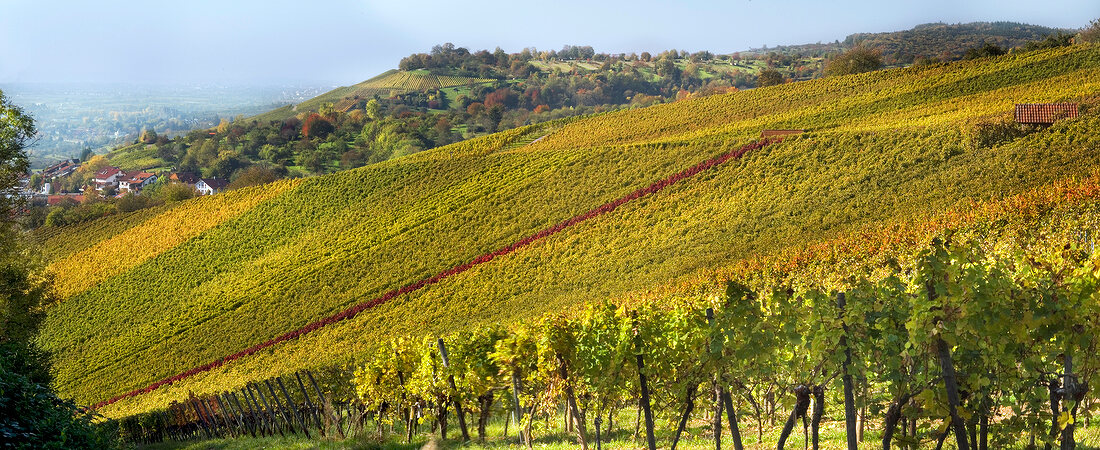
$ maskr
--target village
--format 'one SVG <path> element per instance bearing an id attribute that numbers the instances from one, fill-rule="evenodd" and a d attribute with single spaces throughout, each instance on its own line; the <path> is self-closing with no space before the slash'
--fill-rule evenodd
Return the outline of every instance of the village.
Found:
<path id="1" fill-rule="evenodd" d="M 84 201 L 85 195 L 94 192 L 98 197 L 109 198 L 122 198 L 128 195 L 140 195 L 143 190 L 159 181 L 163 183 L 175 183 L 193 188 L 195 195 L 212 195 L 224 191 L 229 185 L 229 180 L 223 178 L 205 177 L 189 172 L 170 172 L 158 174 L 141 170 L 133 170 L 127 171 L 115 166 L 107 166 L 97 171 L 86 186 L 80 188 L 78 192 L 55 192 L 54 181 L 74 175 L 81 167 L 81 162 L 75 158 L 61 161 L 51 165 L 36 173 L 23 175 L 20 179 L 20 192 L 30 206 L 56 206 L 67 200 L 79 203 Z"/>

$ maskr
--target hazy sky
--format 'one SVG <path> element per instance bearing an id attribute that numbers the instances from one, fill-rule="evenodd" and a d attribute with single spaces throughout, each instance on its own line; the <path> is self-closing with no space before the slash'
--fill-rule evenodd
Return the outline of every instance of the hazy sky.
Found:
<path id="1" fill-rule="evenodd" d="M 1081 28 L 1100 15 L 1100 0 L 916 0 L 870 0 L 848 1 L 812 0 L 753 0 L 660 2 L 648 0 L 604 2 L 589 0 L 524 1 L 436 0 L 394 1 L 342 0 L 178 0 L 174 1 L 146 0 L 0 0 L 0 82 L 44 82 L 237 83 L 264 84 L 293 82 L 349 85 L 396 66 L 401 57 L 449 41 L 472 50 L 499 47 L 511 53 L 526 47 L 558 50 L 565 44 L 593 46 L 598 52 L 654 52 L 672 48 L 723 53 L 770 45 L 829 42 L 857 32 L 895 31 L 928 22 L 1015 21 L 1055 27 Z"/>

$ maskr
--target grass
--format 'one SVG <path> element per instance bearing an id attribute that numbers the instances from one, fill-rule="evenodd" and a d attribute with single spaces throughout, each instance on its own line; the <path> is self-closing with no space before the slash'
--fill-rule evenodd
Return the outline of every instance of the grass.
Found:
<path id="1" fill-rule="evenodd" d="M 525 449 L 513 423 L 508 428 L 506 437 L 504 420 L 492 420 L 486 428 L 486 440 L 478 440 L 475 427 L 471 424 L 472 442 L 462 442 L 457 424 L 450 424 L 447 440 L 440 439 L 438 432 L 425 435 L 418 435 L 409 443 L 404 443 L 402 426 L 386 431 L 384 438 L 372 431 L 366 431 L 342 441 L 333 437 L 308 439 L 303 435 L 257 438 L 246 437 L 162 443 L 137 447 L 144 450 L 252 449 L 257 448 L 282 449 L 448 449 L 456 448 L 501 449 Z M 601 431 L 601 447 L 611 449 L 646 449 L 644 428 L 635 431 L 635 410 L 618 412 L 611 434 Z M 565 432 L 560 415 L 555 420 L 535 422 L 542 427 L 535 432 L 532 447 L 549 450 L 579 449 L 576 434 Z M 715 448 L 710 418 L 697 410 L 676 447 L 691 450 L 707 450 Z M 785 418 L 777 416 L 775 425 L 766 424 L 759 442 L 754 420 L 742 416 L 740 426 L 744 448 L 752 450 L 774 449 Z M 821 449 L 846 449 L 846 436 L 843 422 L 826 417 L 823 421 L 820 435 Z M 1078 449 L 1086 450 L 1100 449 L 1100 426 L 1093 426 L 1075 431 Z M 655 422 L 657 448 L 666 448 L 670 446 L 675 423 L 667 419 L 659 419 Z M 857 447 L 862 450 L 882 449 L 881 431 L 875 428 L 879 422 L 869 422 L 864 437 Z M 797 425 L 787 441 L 787 449 L 801 449 L 805 443 L 801 425 Z M 732 440 L 728 426 L 723 419 L 722 448 L 733 448 Z M 590 448 L 594 449 L 595 434 L 590 421 L 588 427 Z M 1020 443 L 1002 448 L 1023 449 L 1027 438 L 1022 438 Z M 950 436 L 945 442 L 944 449 L 957 448 Z M 935 442 L 924 438 L 921 448 L 932 448 Z M 368 422 L 373 431 L 374 423 Z"/>

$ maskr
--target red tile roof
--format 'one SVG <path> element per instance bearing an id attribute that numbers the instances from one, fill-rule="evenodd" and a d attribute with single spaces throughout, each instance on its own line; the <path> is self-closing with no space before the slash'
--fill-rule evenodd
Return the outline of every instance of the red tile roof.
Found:
<path id="1" fill-rule="evenodd" d="M 120 177 L 121 180 L 130 183 L 141 183 L 149 178 L 154 176 L 155 174 L 147 172 L 141 171 L 133 171 L 127 172 L 124 176 Z"/>
<path id="2" fill-rule="evenodd" d="M 221 190 L 225 188 L 229 185 L 228 181 L 224 179 L 210 178 L 204 178 L 200 179 L 205 183 L 211 188 L 215 190 Z"/>
<path id="3" fill-rule="evenodd" d="M 179 172 L 170 175 L 170 179 L 181 183 L 190 184 L 194 184 L 198 182 L 200 178 L 196 174 L 187 172 Z"/>
<path id="4" fill-rule="evenodd" d="M 109 166 L 102 169 L 96 173 L 95 178 L 98 179 L 106 179 L 112 176 L 121 172 L 117 167 Z"/>
<path id="5" fill-rule="evenodd" d="M 1015 104 L 1015 122 L 1023 124 L 1051 124 L 1060 119 L 1069 118 L 1077 118 L 1079 114 L 1079 109 L 1077 104 L 1073 103 L 1052 103 L 1048 104 Z"/>
<path id="6" fill-rule="evenodd" d="M 83 195 L 49 195 L 47 198 L 47 204 L 51 206 L 56 205 L 60 203 L 66 199 L 71 199 L 78 203 L 83 202 Z"/>

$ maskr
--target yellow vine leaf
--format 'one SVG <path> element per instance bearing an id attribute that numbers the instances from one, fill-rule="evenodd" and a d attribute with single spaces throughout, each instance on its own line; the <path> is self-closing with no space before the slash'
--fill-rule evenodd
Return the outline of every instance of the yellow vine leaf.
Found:
<path id="1" fill-rule="evenodd" d="M 1058 416 L 1058 421 L 1059 429 L 1063 430 L 1069 425 L 1074 423 L 1074 419 L 1069 411 L 1064 411 Z"/>

